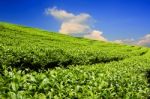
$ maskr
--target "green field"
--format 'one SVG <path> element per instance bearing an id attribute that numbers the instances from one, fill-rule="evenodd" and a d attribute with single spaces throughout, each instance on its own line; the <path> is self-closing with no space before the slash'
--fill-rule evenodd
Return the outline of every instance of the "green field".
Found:
<path id="1" fill-rule="evenodd" d="M 101 99 L 113 99 L 111 98 L 120 99 L 143 99 L 150 98 L 150 49 L 145 47 L 125 45 L 86 39 L 82 38 L 77 38 L 56 33 L 28 27 L 6 23 L 1 22 L 0 25 L 0 99 L 47 99 Z"/>

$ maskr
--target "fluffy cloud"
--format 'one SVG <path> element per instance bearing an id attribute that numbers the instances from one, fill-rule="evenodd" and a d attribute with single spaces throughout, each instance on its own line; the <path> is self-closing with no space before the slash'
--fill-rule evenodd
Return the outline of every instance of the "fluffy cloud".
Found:
<path id="1" fill-rule="evenodd" d="M 116 43 L 122 43 L 126 44 L 135 45 L 136 44 L 136 40 L 132 38 L 133 39 L 129 39 L 117 40 L 113 41 Z"/>
<path id="2" fill-rule="evenodd" d="M 62 21 L 61 22 L 61 25 L 59 31 L 60 33 L 65 34 L 83 34 L 83 37 L 89 38 L 93 39 L 106 41 L 106 39 L 102 36 L 102 32 L 101 32 L 97 30 L 92 29 L 91 26 L 89 19 L 90 20 L 91 20 L 91 16 L 89 14 L 85 13 L 81 13 L 77 15 L 76 15 L 72 13 L 66 12 L 68 11 L 58 9 L 55 7 L 51 8 L 46 9 L 46 13 L 47 15 L 51 15 L 58 20 Z"/>
<path id="3" fill-rule="evenodd" d="M 150 34 L 148 34 L 146 35 L 137 42 L 138 45 L 143 45 L 150 46 Z"/>
<path id="4" fill-rule="evenodd" d="M 145 35 L 145 36 L 141 38 L 136 40 L 134 39 L 128 39 L 120 40 L 116 40 L 113 42 L 120 43 L 121 43 L 133 45 L 147 46 L 150 46 L 150 34 L 149 34 Z"/>
<path id="5" fill-rule="evenodd" d="M 58 10 L 55 6 L 54 8 L 50 8 L 46 9 L 46 14 L 50 14 L 51 15 L 58 19 L 63 21 L 71 19 L 71 18 L 75 16 L 71 13 L 69 13 L 63 10 Z"/>
<path id="6" fill-rule="evenodd" d="M 116 40 L 112 42 L 119 43 L 123 43 L 123 41 L 121 40 Z"/>
<path id="7" fill-rule="evenodd" d="M 74 23 L 70 22 L 64 22 L 64 24 L 63 22 L 59 31 L 60 33 L 67 34 L 80 33 L 84 33 L 89 31 L 90 29 L 90 27 L 86 25 L 73 22 Z"/>
<path id="8" fill-rule="evenodd" d="M 107 41 L 107 39 L 102 36 L 102 32 L 97 30 L 93 30 L 90 34 L 83 36 L 86 38 L 98 40 L 105 41 Z"/>
<path id="9" fill-rule="evenodd" d="M 51 15 L 57 19 L 61 21 L 62 21 L 61 27 L 59 31 L 60 33 L 67 34 L 79 33 L 83 33 L 87 32 L 91 30 L 90 26 L 87 24 L 91 16 L 89 14 L 83 13 L 82 13 L 78 15 L 76 15 L 72 13 L 70 13 L 64 10 L 58 10 L 55 6 L 54 8 L 50 8 L 46 10 L 46 13 Z"/>

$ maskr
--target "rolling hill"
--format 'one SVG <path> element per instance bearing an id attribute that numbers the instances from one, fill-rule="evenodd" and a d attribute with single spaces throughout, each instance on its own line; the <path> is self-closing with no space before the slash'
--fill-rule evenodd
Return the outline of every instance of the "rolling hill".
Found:
<path id="1" fill-rule="evenodd" d="M 122 44 L 117 44 L 109 42 L 105 42 L 81 38 L 77 38 L 61 34 L 24 26 L 1 22 L 0 25 L 0 90 L 0 95 L 1 99 L 5 98 L 9 99 L 22 99 L 31 98 L 44 99 L 48 98 L 51 99 L 55 99 L 70 98 L 79 99 L 120 98 L 135 98 L 133 99 L 142 98 L 146 98 L 150 97 L 150 49 L 145 47 L 124 45 Z"/>

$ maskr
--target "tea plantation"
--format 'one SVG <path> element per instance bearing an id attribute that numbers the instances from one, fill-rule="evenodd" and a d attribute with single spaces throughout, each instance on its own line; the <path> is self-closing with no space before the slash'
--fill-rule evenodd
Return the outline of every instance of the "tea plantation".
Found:
<path id="1" fill-rule="evenodd" d="M 86 39 L 82 38 L 77 38 L 56 33 L 42 30 L 34 28 L 17 25 L 1 22 L 0 25 L 0 99 L 114 99 L 123 99 L 143 99 L 150 98 L 150 49 L 145 47 L 125 45 Z"/>

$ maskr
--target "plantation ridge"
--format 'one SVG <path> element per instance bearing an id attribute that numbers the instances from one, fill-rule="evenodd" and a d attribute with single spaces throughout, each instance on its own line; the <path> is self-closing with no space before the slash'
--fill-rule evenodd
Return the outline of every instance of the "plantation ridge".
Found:
<path id="1" fill-rule="evenodd" d="M 99 41 L 81 38 L 73 37 L 61 34 L 24 26 L 1 22 L 0 25 L 0 99 L 25 99 L 29 98 L 42 99 L 101 99 L 123 98 L 138 99 L 145 99 L 150 97 L 150 49 L 146 47 L 134 46 Z"/>

